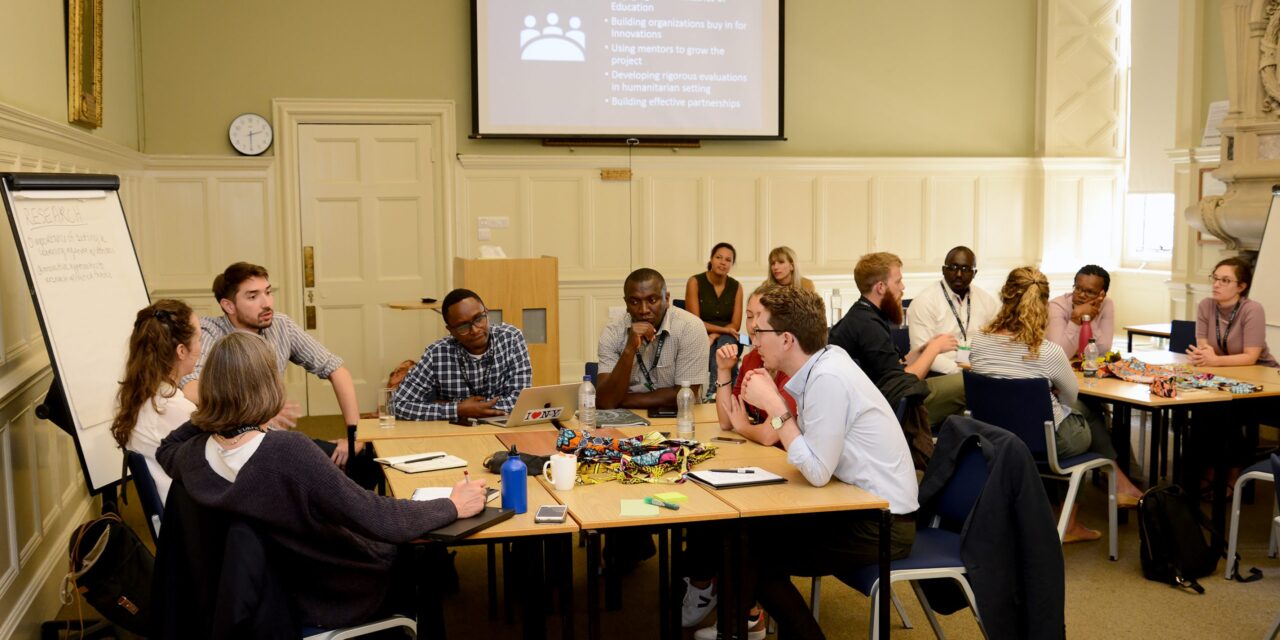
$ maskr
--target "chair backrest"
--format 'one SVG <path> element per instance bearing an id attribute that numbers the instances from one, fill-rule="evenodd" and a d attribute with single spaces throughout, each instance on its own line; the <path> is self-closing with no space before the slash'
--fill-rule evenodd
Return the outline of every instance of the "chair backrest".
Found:
<path id="1" fill-rule="evenodd" d="M 163 501 L 148 467 L 144 456 L 136 452 L 126 450 L 127 463 L 135 485 L 153 542 L 158 543 L 159 539 L 160 524 L 163 519 L 164 507 Z"/>
<path id="2" fill-rule="evenodd" d="M 910 346 L 909 329 L 902 327 L 895 327 L 890 329 L 891 337 L 896 349 L 899 353 L 900 357 L 905 358 L 910 351 Z"/>
<path id="3" fill-rule="evenodd" d="M 1048 448 L 1045 437 L 1045 422 L 1055 419 L 1049 397 L 1050 389 L 1048 381 L 1043 378 L 1005 379 L 988 377 L 967 370 L 963 372 L 967 407 L 974 419 L 1011 431 L 1025 443 L 1037 461 L 1043 461 L 1047 458 Z"/>
<path id="4" fill-rule="evenodd" d="M 685 299 L 672 299 L 672 304 L 676 307 L 682 309 L 686 309 Z"/>
<path id="5" fill-rule="evenodd" d="M 1272 453 L 1270 457 L 1271 467 L 1274 478 L 1280 479 L 1280 454 Z M 1280 504 L 1280 481 L 1278 481 L 1273 483 L 1276 494 L 1277 504 Z"/>
<path id="6" fill-rule="evenodd" d="M 938 495 L 936 505 L 936 515 L 945 522 L 953 523 L 957 527 L 961 526 L 975 505 L 985 485 L 988 473 L 985 457 L 979 444 L 977 438 L 970 438 L 963 444 L 952 476 Z"/>
<path id="7" fill-rule="evenodd" d="M 904 422 L 907 409 L 909 405 L 909 397 L 902 397 L 894 408 L 895 417 L 900 426 Z"/>
<path id="8" fill-rule="evenodd" d="M 599 367 L 597 362 L 585 362 L 584 375 L 589 377 L 593 385 L 597 385 L 598 371 Z"/>
<path id="9" fill-rule="evenodd" d="M 1169 351 L 1177 353 L 1185 353 L 1188 348 L 1195 344 L 1195 322 L 1186 320 L 1172 320 L 1170 324 L 1170 328 Z"/>

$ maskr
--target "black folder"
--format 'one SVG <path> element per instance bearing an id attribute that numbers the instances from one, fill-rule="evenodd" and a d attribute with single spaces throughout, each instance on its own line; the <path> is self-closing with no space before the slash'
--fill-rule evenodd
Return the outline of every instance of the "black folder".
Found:
<path id="1" fill-rule="evenodd" d="M 458 520 L 448 525 L 426 533 L 425 538 L 447 542 L 455 541 L 466 537 L 511 518 L 515 515 L 514 510 L 494 507 L 487 507 L 475 516 Z"/>

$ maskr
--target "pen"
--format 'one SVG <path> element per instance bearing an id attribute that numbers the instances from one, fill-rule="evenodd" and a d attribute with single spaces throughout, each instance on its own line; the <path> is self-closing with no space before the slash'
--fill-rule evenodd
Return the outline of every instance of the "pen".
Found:
<path id="1" fill-rule="evenodd" d="M 447 454 L 439 454 L 437 455 L 429 456 L 401 461 L 394 464 L 400 464 L 402 465 L 433 460 L 445 457 Z"/>
<path id="2" fill-rule="evenodd" d="M 729 468 L 725 469 L 711 469 L 710 471 L 718 473 L 729 473 L 746 474 L 750 474 L 754 473 L 754 469 L 736 468 Z"/>
<path id="3" fill-rule="evenodd" d="M 464 469 L 464 479 L 465 483 L 469 484 L 470 480 L 469 475 L 469 471 Z"/>
<path id="4" fill-rule="evenodd" d="M 649 504 L 673 510 L 679 510 L 679 504 L 669 503 L 655 497 L 647 497 L 643 500 Z"/>

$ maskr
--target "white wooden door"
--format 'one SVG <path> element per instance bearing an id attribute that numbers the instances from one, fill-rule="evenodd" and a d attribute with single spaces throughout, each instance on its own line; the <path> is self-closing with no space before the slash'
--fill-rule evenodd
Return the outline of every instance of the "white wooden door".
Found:
<path id="1" fill-rule="evenodd" d="M 404 359 L 418 359 L 427 343 L 437 337 L 441 323 L 427 311 L 390 310 L 388 303 L 430 296 L 442 298 L 437 267 L 437 215 L 433 203 L 431 125 L 340 125 L 308 124 L 299 126 L 299 173 L 301 201 L 301 236 L 304 260 L 304 316 L 296 320 L 329 349 L 343 358 L 353 377 L 362 413 L 375 410 L 376 394 L 393 367 Z M 307 414 L 327 415 L 340 413 L 329 382 L 307 375 Z M 307 324 L 314 314 L 314 326 Z"/>

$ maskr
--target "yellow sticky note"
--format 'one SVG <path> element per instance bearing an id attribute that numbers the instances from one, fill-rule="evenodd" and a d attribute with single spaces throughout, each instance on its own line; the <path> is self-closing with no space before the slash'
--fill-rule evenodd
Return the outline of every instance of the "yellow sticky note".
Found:
<path id="1" fill-rule="evenodd" d="M 688 498 L 686 495 L 679 492 L 667 492 L 663 493 L 658 493 L 653 496 L 665 502 L 673 504 L 683 504 L 687 502 Z"/>
<path id="2" fill-rule="evenodd" d="M 623 499 L 621 502 L 621 508 L 620 515 L 624 517 L 646 517 L 657 516 L 659 512 L 659 507 L 647 503 L 642 499 Z"/>

